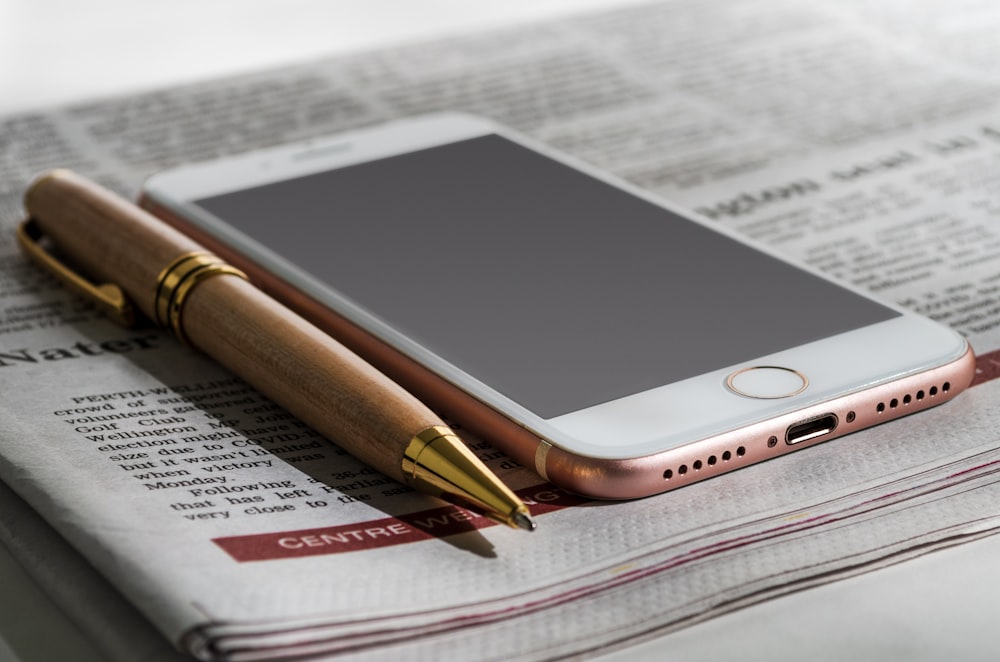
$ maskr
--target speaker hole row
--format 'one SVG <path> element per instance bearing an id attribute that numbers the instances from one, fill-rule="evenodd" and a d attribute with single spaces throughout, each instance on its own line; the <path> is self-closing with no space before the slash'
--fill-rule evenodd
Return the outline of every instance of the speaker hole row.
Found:
<path id="1" fill-rule="evenodd" d="M 734 456 L 732 451 L 726 450 L 720 456 L 710 455 L 706 460 L 695 460 L 690 467 L 684 463 L 675 469 L 666 469 L 663 473 L 663 479 L 669 480 L 676 476 L 683 476 L 692 471 L 696 472 L 702 470 L 706 465 L 711 467 L 716 465 L 720 462 L 728 462 L 732 460 Z M 743 457 L 746 453 L 746 448 L 741 446 L 736 449 L 735 453 L 736 457 Z"/>
<path id="2" fill-rule="evenodd" d="M 880 402 L 876 407 L 877 413 L 883 413 L 888 409 L 892 410 L 902 406 L 908 406 L 914 401 L 919 402 L 923 400 L 927 397 L 934 397 L 941 393 L 946 393 L 950 391 L 950 382 L 944 382 L 939 389 L 937 386 L 931 386 L 926 392 L 923 390 L 918 390 L 915 395 L 905 394 L 901 399 L 897 398 L 893 398 L 887 402 Z"/>

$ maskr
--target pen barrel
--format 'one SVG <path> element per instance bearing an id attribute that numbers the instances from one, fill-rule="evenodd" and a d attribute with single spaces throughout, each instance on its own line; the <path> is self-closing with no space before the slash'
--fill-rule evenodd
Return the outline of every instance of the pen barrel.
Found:
<path id="1" fill-rule="evenodd" d="M 440 417 L 328 335 L 266 295 L 239 276 L 222 273 L 202 280 L 186 294 L 180 328 L 188 341 L 339 446 L 392 478 L 403 480 L 402 457 L 413 436 L 429 427 L 441 424 Z M 70 172 L 59 171 L 40 178 L 25 195 L 25 208 L 55 245 L 71 252 L 75 264 L 94 278 L 119 285 L 148 317 L 157 319 L 157 294 L 165 267 L 186 254 L 203 250 L 201 246 L 126 200 Z"/>
<path id="2" fill-rule="evenodd" d="M 440 418 L 397 385 L 340 344 L 241 278 L 224 275 L 208 279 L 193 292 L 185 309 L 184 329 L 190 342 L 336 444 L 392 478 L 405 482 L 401 462 L 405 448 L 415 433 L 440 423 Z"/>
<path id="3" fill-rule="evenodd" d="M 181 255 L 203 249 L 195 242 L 119 196 L 69 171 L 54 171 L 39 178 L 25 194 L 24 203 L 26 209 L 46 235 L 58 247 L 71 253 L 74 265 L 96 281 L 116 284 L 126 292 L 137 307 L 151 319 L 155 319 L 155 303 L 159 276 L 164 267 Z"/>

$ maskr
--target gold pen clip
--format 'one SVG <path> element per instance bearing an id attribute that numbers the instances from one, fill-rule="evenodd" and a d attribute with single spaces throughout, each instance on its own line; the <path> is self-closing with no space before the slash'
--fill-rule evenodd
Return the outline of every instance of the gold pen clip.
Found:
<path id="1" fill-rule="evenodd" d="M 49 271 L 75 291 L 96 303 L 98 307 L 115 321 L 125 326 L 134 326 L 136 318 L 134 307 L 120 287 L 111 283 L 96 285 L 83 278 L 61 262 L 41 246 L 40 241 L 44 235 L 34 218 L 28 218 L 19 225 L 16 232 L 18 241 L 22 249 L 27 255 Z"/>

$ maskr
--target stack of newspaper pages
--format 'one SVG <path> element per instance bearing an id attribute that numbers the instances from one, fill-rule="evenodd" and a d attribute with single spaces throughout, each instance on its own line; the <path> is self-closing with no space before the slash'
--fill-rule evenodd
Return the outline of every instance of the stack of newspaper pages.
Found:
<path id="1" fill-rule="evenodd" d="M 820 1 L 678 0 L 376 52 L 158 92 L 0 118 L 0 539 L 114 659 L 136 659 L 116 608 L 70 571 L 93 568 L 172 644 L 203 659 L 258 660 L 348 652 L 370 659 L 448 655 L 458 659 L 550 658 L 606 649 L 775 596 L 993 533 L 1000 519 L 1000 228 L 1000 14 L 982 3 Z M 471 440 L 486 463 L 533 504 L 540 528 L 529 536 L 406 490 L 357 462 L 207 359 L 154 329 L 122 330 L 25 260 L 13 242 L 24 188 L 35 174 L 50 167 L 70 167 L 134 198 L 144 178 L 161 168 L 437 110 L 469 111 L 495 118 L 842 279 L 952 326 L 967 335 L 979 357 L 976 383 L 945 406 L 654 498 L 598 504 L 559 490 L 482 442 Z M 71 544 L 75 560 L 44 541 L 45 529 Z"/>

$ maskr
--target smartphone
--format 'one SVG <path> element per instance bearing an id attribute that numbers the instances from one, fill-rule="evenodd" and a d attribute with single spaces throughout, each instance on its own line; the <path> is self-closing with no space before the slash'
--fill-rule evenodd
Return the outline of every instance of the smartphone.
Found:
<path id="1" fill-rule="evenodd" d="M 946 327 L 842 285 L 618 179 L 484 119 L 445 113 L 181 168 L 155 175 L 143 186 L 142 205 L 242 269 L 263 289 L 354 350 L 448 418 L 488 440 L 551 482 L 585 495 L 616 500 L 658 493 L 806 447 L 945 402 L 970 384 L 975 360 L 965 339 Z"/>

